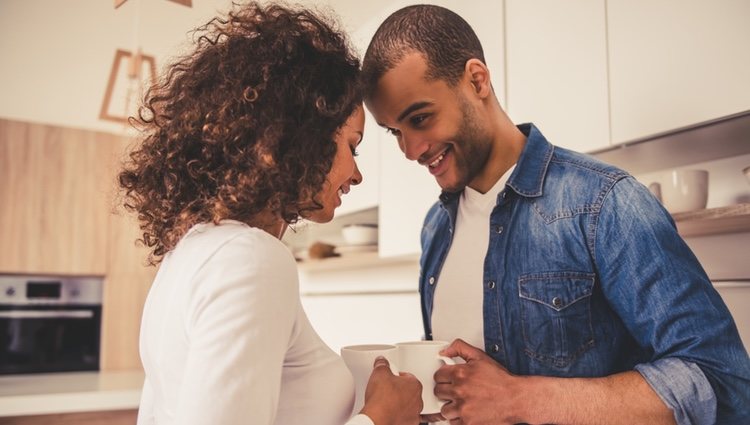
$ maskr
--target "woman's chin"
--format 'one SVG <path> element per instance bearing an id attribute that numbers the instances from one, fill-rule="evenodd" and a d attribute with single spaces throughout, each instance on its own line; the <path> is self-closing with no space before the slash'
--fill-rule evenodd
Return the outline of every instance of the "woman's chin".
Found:
<path id="1" fill-rule="evenodd" d="M 325 207 L 323 209 L 317 210 L 310 215 L 307 220 L 317 223 L 327 223 L 331 221 L 334 217 L 334 212 L 335 208 Z"/>

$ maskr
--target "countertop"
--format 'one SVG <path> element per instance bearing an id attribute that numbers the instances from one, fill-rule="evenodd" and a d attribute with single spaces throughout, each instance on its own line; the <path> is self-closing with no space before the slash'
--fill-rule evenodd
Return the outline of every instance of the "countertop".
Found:
<path id="1" fill-rule="evenodd" d="M 138 409 L 144 377 L 143 371 L 118 371 L 116 372 L 80 372 L 45 374 L 13 375 L 0 376 L 0 417 L 96 411 Z"/>

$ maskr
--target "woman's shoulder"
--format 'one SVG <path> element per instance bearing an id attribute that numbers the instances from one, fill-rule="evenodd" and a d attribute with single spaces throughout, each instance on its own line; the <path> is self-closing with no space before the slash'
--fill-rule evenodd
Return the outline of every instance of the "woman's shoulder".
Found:
<path id="1" fill-rule="evenodd" d="M 227 272 L 244 273 L 256 275 L 272 273 L 281 276 L 296 277 L 296 262 L 292 253 L 280 240 L 262 230 L 237 221 L 225 220 L 218 224 L 204 223 L 194 226 L 168 255 L 170 264 L 181 264 L 180 267 L 193 268 L 196 272 L 207 269 L 222 270 Z"/>
<path id="2" fill-rule="evenodd" d="M 255 255 L 288 257 L 293 260 L 293 256 L 289 250 L 279 239 L 260 229 L 235 220 L 223 220 L 219 224 L 207 223 L 201 223 L 192 227 L 180 241 L 175 250 L 193 250 L 198 249 L 208 255 L 216 254 L 216 251 L 229 249 L 243 251 L 250 251 Z"/>
<path id="3" fill-rule="evenodd" d="M 249 299 L 242 294 L 253 293 L 264 298 L 284 300 L 297 293 L 298 289 L 298 280 L 296 262 L 290 251 L 281 241 L 264 231 L 239 222 L 223 221 L 218 224 L 204 224 L 196 226 L 189 231 L 170 255 L 169 261 L 172 272 L 182 275 L 193 300 L 212 299 L 219 294 L 235 294 L 234 299 Z"/>

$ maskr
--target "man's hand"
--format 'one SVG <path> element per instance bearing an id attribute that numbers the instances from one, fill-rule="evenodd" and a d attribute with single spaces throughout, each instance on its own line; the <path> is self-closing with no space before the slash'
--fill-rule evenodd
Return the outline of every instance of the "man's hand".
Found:
<path id="1" fill-rule="evenodd" d="M 361 413 L 366 415 L 377 425 L 418 425 L 420 418 L 419 414 L 423 406 L 421 397 L 422 387 L 417 378 L 410 374 L 401 373 L 398 377 L 391 372 L 388 360 L 379 356 L 375 361 L 373 371 L 368 382 L 365 394 L 365 403 Z"/>
<path id="2" fill-rule="evenodd" d="M 513 375 L 478 348 L 472 346 L 460 339 L 456 340 L 440 354 L 450 357 L 460 357 L 466 360 L 465 364 L 443 366 L 435 374 L 436 387 L 435 394 L 439 399 L 449 401 L 442 408 L 440 414 L 423 416 L 422 420 L 430 422 L 449 420 L 451 425 L 513 424 L 521 421 L 513 413 L 522 394 L 520 387 L 520 378 Z"/>

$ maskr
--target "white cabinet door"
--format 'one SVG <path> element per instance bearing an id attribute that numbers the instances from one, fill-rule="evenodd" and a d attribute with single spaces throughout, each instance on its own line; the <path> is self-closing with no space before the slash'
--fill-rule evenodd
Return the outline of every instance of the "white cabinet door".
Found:
<path id="1" fill-rule="evenodd" d="M 609 131 L 605 0 L 574 0 L 561 2 L 557 0 L 506 0 L 506 16 L 507 106 L 509 115 L 514 122 L 534 122 L 552 143 L 578 151 L 585 152 L 607 147 L 610 140 Z"/>
<path id="2" fill-rule="evenodd" d="M 612 141 L 617 143 L 750 109 L 750 0 L 608 0 L 607 6 L 609 39 Z"/>
<path id="3" fill-rule="evenodd" d="M 379 249 L 381 257 L 386 257 L 415 254 L 421 251 L 419 240 L 422 225 L 426 212 L 438 199 L 440 188 L 426 168 L 406 159 L 398 147 L 395 138 L 383 132 L 381 136 L 380 164 Z M 475 2 L 449 0 L 428 2 L 446 7 L 463 17 L 472 27 L 481 41 L 496 95 L 502 104 L 504 100 L 504 70 L 503 1 L 484 1 L 479 8 Z"/>
<path id="4" fill-rule="evenodd" d="M 301 298 L 304 309 L 313 327 L 328 346 L 338 353 L 343 346 L 361 344 L 392 344 L 397 342 L 418 340 L 422 338 L 423 332 L 418 292 L 408 293 L 385 293 L 308 295 Z"/>
<path id="5" fill-rule="evenodd" d="M 441 190 L 434 178 L 425 167 L 414 161 L 408 161 L 399 148 L 395 138 L 385 134 L 381 138 L 381 185 L 379 213 L 379 253 L 381 257 L 389 257 L 413 254 L 421 252 L 419 239 L 424 218 L 428 210 L 438 199 Z"/>
<path id="6" fill-rule="evenodd" d="M 366 112 L 364 137 L 357 149 L 359 156 L 355 158 L 358 167 L 363 177 L 362 183 L 351 188 L 351 191 L 342 198 L 342 204 L 336 211 L 337 216 L 375 207 L 379 204 L 380 170 L 379 164 L 380 158 L 378 134 L 381 130 L 367 110 Z"/>

